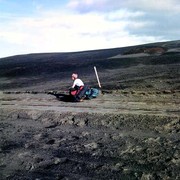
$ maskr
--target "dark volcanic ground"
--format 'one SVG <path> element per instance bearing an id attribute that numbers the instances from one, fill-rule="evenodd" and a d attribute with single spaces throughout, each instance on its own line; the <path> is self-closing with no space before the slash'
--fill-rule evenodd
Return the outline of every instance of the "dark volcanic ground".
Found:
<path id="1" fill-rule="evenodd" d="M 180 179 L 179 171 L 180 161 L 179 131 L 180 127 L 179 91 L 180 83 L 180 41 L 175 41 L 122 48 L 71 53 L 61 53 L 33 54 L 16 56 L 0 59 L 0 179 L 73 179 L 139 179 L 143 180 L 164 179 Z M 77 71 L 84 82 L 90 86 L 97 87 L 96 78 L 94 74 L 93 66 L 97 67 L 102 86 L 101 93 L 96 99 L 86 100 L 80 103 L 67 102 L 63 97 L 57 98 L 48 92 L 67 96 L 67 90 L 71 84 L 71 73 Z"/>

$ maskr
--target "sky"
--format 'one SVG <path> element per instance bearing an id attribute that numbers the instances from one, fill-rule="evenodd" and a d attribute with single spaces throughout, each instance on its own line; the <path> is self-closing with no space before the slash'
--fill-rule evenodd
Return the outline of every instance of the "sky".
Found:
<path id="1" fill-rule="evenodd" d="M 14 55 L 34 53 L 55 52 L 69 52 L 89 50 L 115 48 L 157 42 L 176 40 L 180 40 L 180 0 L 0 0 L 0 58 Z"/>

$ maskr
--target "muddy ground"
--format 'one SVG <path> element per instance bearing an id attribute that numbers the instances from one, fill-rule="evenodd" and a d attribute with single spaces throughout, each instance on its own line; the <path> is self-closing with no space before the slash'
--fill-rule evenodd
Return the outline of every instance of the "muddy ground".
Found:
<path id="1" fill-rule="evenodd" d="M 53 180 L 94 180 L 117 180 L 122 179 L 139 180 L 176 180 L 180 179 L 180 131 L 180 67 L 180 41 L 165 43 L 160 43 L 133 47 L 74 53 L 55 53 L 23 55 L 0 59 L 0 179 L 5 180 Z M 99 96 L 94 99 L 76 103 L 69 101 L 67 90 L 71 83 L 70 77 L 72 72 L 77 70 L 84 82 L 97 88 L 97 82 L 93 70 L 94 64 L 97 68 L 102 85 Z"/>
<path id="2" fill-rule="evenodd" d="M 180 125 L 179 98 L 179 92 L 150 92 L 145 94 L 141 91 L 131 92 L 126 91 L 112 92 L 110 93 L 101 93 L 96 99 L 86 100 L 80 103 L 66 102 L 62 101 L 54 96 L 43 93 L 32 94 L 32 93 L 1 93 L 0 150 L 0 171 L 1 179 L 104 179 L 179 179 L 179 169 L 180 165 L 179 156 L 179 133 Z"/>

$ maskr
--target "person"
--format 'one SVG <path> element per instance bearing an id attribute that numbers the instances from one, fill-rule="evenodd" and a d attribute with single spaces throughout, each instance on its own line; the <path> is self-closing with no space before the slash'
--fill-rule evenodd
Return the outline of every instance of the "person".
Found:
<path id="1" fill-rule="evenodd" d="M 84 84 L 82 80 L 78 78 L 78 74 L 74 73 L 73 72 L 72 77 L 73 83 L 72 88 L 73 88 L 77 89 L 75 88 L 79 89 L 79 88 L 84 86 Z"/>
<path id="2" fill-rule="evenodd" d="M 71 88 L 70 89 L 70 94 L 73 98 L 73 101 L 77 102 L 81 102 L 83 100 L 85 93 L 87 89 L 87 88 L 84 84 L 82 80 L 78 78 L 78 74 L 77 73 L 73 73 L 72 76 L 73 84 Z"/>

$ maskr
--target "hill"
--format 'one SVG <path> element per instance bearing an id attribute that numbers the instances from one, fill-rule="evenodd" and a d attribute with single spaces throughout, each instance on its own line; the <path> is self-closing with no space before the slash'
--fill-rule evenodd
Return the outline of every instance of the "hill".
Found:
<path id="1" fill-rule="evenodd" d="M 121 48 L 99 50 L 78 52 L 66 53 L 54 53 L 32 54 L 14 56 L 0 59 L 0 90 L 11 89 L 17 89 L 22 88 L 30 90 L 35 90 L 39 88 L 46 90 L 63 90 L 69 87 L 71 83 L 71 72 L 78 72 L 80 76 L 85 82 L 91 86 L 97 86 L 96 79 L 94 73 L 93 66 L 97 67 L 101 82 L 104 89 L 124 89 L 128 88 L 133 89 L 141 89 L 145 88 L 158 89 L 179 89 L 179 63 L 180 41 L 157 43 Z"/>
<path id="2" fill-rule="evenodd" d="M 119 48 L 80 52 L 31 54 L 14 56 L 0 59 L 0 179 L 22 180 L 39 179 L 53 180 L 62 179 L 77 180 L 81 179 L 94 180 L 120 179 L 125 180 L 129 179 L 133 180 L 180 179 L 179 171 L 180 163 L 179 145 L 180 139 L 180 97 L 180 41 L 174 41 Z M 69 101 L 63 97 L 68 97 L 68 89 L 71 84 L 71 73 L 77 71 L 84 82 L 93 87 L 98 87 L 93 67 L 97 67 L 98 72 L 102 86 L 99 96 L 94 99 L 76 103 Z"/>

